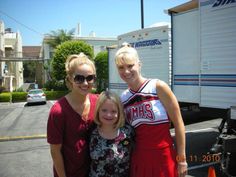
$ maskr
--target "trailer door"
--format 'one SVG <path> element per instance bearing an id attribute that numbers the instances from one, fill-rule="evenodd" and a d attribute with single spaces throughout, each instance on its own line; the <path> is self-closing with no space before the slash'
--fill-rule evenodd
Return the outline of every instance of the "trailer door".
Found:
<path id="1" fill-rule="evenodd" d="M 173 91 L 177 98 L 179 102 L 198 103 L 200 102 L 200 88 L 199 84 L 200 66 L 199 42 L 199 14 L 197 9 L 183 13 L 173 14 L 172 19 L 173 37 L 172 35 L 173 49 Z"/>
<path id="2" fill-rule="evenodd" d="M 200 42 L 201 68 L 201 93 L 200 106 L 206 107 L 225 108 L 229 108 L 233 105 L 236 105 L 236 1 L 217 1 L 205 0 L 200 2 L 199 6 L 201 15 L 200 18 L 200 36 L 201 44 Z"/>

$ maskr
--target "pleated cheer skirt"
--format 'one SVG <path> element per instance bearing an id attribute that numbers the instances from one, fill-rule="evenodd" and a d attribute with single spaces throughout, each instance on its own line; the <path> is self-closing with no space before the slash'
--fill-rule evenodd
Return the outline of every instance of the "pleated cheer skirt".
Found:
<path id="1" fill-rule="evenodd" d="M 174 147 L 164 147 L 166 148 L 158 149 L 137 149 L 133 152 L 131 160 L 131 173 L 130 177 L 177 177 L 177 170 L 176 155 L 176 151 L 172 148 Z"/>

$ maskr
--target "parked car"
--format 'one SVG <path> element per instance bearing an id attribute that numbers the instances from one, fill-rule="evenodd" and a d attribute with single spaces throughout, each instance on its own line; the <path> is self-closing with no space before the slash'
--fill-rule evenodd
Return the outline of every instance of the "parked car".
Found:
<path id="1" fill-rule="evenodd" d="M 27 98 L 27 104 L 36 103 L 42 103 L 46 104 L 46 95 L 42 89 L 32 89 L 28 91 Z"/>

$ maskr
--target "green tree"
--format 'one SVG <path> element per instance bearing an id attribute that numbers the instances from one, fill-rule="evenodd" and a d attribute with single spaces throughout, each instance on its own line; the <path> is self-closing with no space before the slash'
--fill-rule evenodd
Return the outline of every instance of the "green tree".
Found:
<path id="1" fill-rule="evenodd" d="M 23 74 L 25 81 L 23 82 L 33 82 L 35 81 L 35 77 L 36 73 L 35 75 L 36 67 L 36 62 L 32 61 L 25 61 L 24 63 L 23 61 L 23 65 L 24 71 L 23 69 Z"/>
<path id="2" fill-rule="evenodd" d="M 50 45 L 50 47 L 54 49 L 55 50 L 57 46 L 66 41 L 72 40 L 73 36 L 75 32 L 75 30 L 74 28 L 72 29 L 67 32 L 67 30 L 59 29 L 56 31 L 52 30 L 49 34 L 47 34 L 49 38 L 48 39 L 46 43 Z M 52 71 L 51 61 L 46 62 L 48 63 L 44 63 L 44 68 L 47 72 L 47 78 L 50 80 L 52 80 L 52 76 L 51 69 Z"/>
<path id="3" fill-rule="evenodd" d="M 95 63 L 97 75 L 97 91 L 100 92 L 105 90 L 108 86 L 108 53 L 107 51 L 103 51 L 99 53 L 98 53 L 95 59 Z"/>
<path id="4" fill-rule="evenodd" d="M 67 41 L 63 43 L 56 48 L 52 61 L 52 70 L 53 68 L 52 74 L 54 79 L 59 80 L 65 80 L 66 73 L 65 72 L 65 62 L 68 56 L 72 54 L 78 54 L 81 52 L 82 52 L 87 55 L 90 59 L 93 59 L 93 50 L 91 46 L 85 42 L 83 41 Z"/>
<path id="5" fill-rule="evenodd" d="M 58 31 L 52 31 L 48 34 L 47 34 L 50 38 L 47 42 L 51 47 L 55 49 L 57 46 L 66 41 L 72 40 L 73 36 L 75 32 L 75 29 L 74 28 L 72 29 L 67 32 L 68 31 L 61 29 L 56 30 Z"/>

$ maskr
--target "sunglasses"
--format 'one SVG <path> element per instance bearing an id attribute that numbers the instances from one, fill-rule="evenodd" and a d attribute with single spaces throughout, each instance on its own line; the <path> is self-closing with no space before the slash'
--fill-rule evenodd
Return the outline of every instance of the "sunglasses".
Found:
<path id="1" fill-rule="evenodd" d="M 96 78 L 95 75 L 89 75 L 86 77 L 82 75 L 78 74 L 75 74 L 74 77 L 74 81 L 76 84 L 80 84 L 84 83 L 85 79 L 87 82 L 88 83 L 92 83 L 95 79 Z"/>

